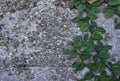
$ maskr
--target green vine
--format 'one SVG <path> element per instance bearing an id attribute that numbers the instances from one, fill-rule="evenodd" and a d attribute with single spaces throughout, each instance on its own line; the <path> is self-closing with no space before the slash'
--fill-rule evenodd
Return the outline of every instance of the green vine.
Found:
<path id="1" fill-rule="evenodd" d="M 76 23 L 76 24 L 80 29 L 82 33 L 83 31 L 83 35 L 76 36 L 73 40 L 74 41 L 70 41 L 67 43 L 73 47 L 73 48 L 64 50 L 64 54 L 68 54 L 71 59 L 80 57 L 79 61 L 75 62 L 72 64 L 75 69 L 75 71 L 79 71 L 84 69 L 86 67 L 90 70 L 86 73 L 85 74 L 83 78 L 77 81 L 88 81 L 86 80 L 95 81 L 120 81 L 120 61 L 114 64 L 111 64 L 113 63 L 107 60 L 110 58 L 109 50 L 113 49 L 111 48 L 113 47 L 107 44 L 103 44 L 102 41 L 104 39 L 102 35 L 107 31 L 102 27 L 99 27 L 95 21 L 94 20 L 98 18 L 97 13 L 99 12 L 103 12 L 105 17 L 105 18 L 109 18 L 115 14 L 118 14 L 116 15 L 120 16 L 120 0 L 72 0 L 71 2 L 71 6 L 72 6 L 78 10 L 78 15 L 71 20 L 72 22 Z M 116 23 L 115 29 L 120 29 L 120 19 L 119 17 L 115 19 L 115 23 Z M 106 4 L 106 6 L 104 8 L 100 7 L 102 4 Z M 109 75 L 107 71 L 108 70 L 112 73 Z"/>

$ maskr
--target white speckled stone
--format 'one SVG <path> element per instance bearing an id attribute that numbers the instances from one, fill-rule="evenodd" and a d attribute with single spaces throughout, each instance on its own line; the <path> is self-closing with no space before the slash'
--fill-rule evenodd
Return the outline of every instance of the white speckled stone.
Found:
<path id="1" fill-rule="evenodd" d="M 62 2 L 61 4 L 60 0 L 0 0 L 0 81 L 76 81 L 76 78 L 81 78 L 87 70 L 87 68 L 80 72 L 76 73 L 75 73 L 73 68 L 71 66 L 71 62 L 66 55 L 63 55 L 63 49 L 68 47 L 67 44 L 68 41 L 74 39 L 72 38 L 76 35 L 81 35 L 80 29 L 75 26 L 70 20 L 72 18 L 77 14 L 76 10 L 72 10 L 64 6 L 67 6 Z M 113 19 L 117 16 L 115 16 L 109 19 L 104 18 L 102 12 L 101 14 L 100 12 L 99 17 L 96 21 L 97 22 L 99 26 L 103 26 L 107 31 L 105 38 L 104 43 L 107 43 L 113 46 L 113 48 L 110 52 L 112 57 L 113 58 L 109 59 L 115 62 L 120 59 L 120 49 L 119 51 L 120 45 L 120 30 L 115 30 L 114 27 L 114 23 Z"/>

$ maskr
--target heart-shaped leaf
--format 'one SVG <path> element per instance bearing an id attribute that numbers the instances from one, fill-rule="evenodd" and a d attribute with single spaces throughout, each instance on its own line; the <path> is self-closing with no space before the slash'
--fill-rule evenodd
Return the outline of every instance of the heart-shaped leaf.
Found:
<path id="1" fill-rule="evenodd" d="M 85 80 L 89 80 L 93 78 L 93 74 L 91 72 L 87 72 L 84 77 Z"/>
<path id="2" fill-rule="evenodd" d="M 91 4 L 95 3 L 97 0 L 87 0 L 88 3 Z"/>
<path id="3" fill-rule="evenodd" d="M 83 52 L 80 57 L 82 60 L 85 60 L 91 57 L 91 54 L 86 52 Z"/>
<path id="4" fill-rule="evenodd" d="M 84 32 L 88 31 L 90 26 L 88 23 L 83 23 L 80 28 L 81 31 Z"/>
<path id="5" fill-rule="evenodd" d="M 94 19 L 93 20 L 98 18 L 98 17 L 95 12 L 90 11 L 87 15 L 90 19 Z"/>
<path id="6" fill-rule="evenodd" d="M 70 54 L 72 51 L 69 49 L 65 49 L 63 53 L 66 54 Z"/>
<path id="7" fill-rule="evenodd" d="M 102 33 L 105 33 L 107 31 L 105 29 L 101 27 L 97 27 L 96 30 Z"/>
<path id="8" fill-rule="evenodd" d="M 109 9 L 107 9 L 104 14 L 105 18 L 110 18 L 114 13 L 114 11 Z"/>
<path id="9" fill-rule="evenodd" d="M 110 58 L 110 54 L 105 51 L 101 51 L 98 55 L 99 57 L 105 59 Z"/>
<path id="10" fill-rule="evenodd" d="M 75 67 L 75 71 L 79 71 L 83 69 L 84 67 L 85 69 L 85 65 L 81 62 L 75 62 L 71 65 L 74 67 Z"/>
<path id="11" fill-rule="evenodd" d="M 102 34 L 100 32 L 96 31 L 94 31 L 91 36 L 93 39 L 99 40 L 103 39 Z"/>
<path id="12" fill-rule="evenodd" d="M 119 5 L 120 4 L 120 0 L 109 0 L 108 4 L 111 5 Z"/>
<path id="13" fill-rule="evenodd" d="M 85 5 L 81 4 L 80 4 L 78 8 L 78 11 L 79 13 L 83 11 L 86 7 Z"/>

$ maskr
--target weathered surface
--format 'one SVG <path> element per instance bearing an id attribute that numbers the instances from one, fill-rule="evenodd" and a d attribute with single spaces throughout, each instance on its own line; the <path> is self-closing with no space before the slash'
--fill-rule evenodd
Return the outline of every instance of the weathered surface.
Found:
<path id="1" fill-rule="evenodd" d="M 66 6 L 59 1 L 61 0 L 0 0 L 0 81 L 76 81 L 75 76 L 79 77 L 78 78 L 82 76 L 84 71 L 76 74 L 71 66 L 71 62 L 66 55 L 63 55 L 63 49 L 68 47 L 67 46 L 67 41 L 72 39 L 75 35 L 80 34 L 79 29 L 74 27 L 76 26 L 69 20 L 72 18 L 76 15 L 76 11 L 63 7 Z M 120 31 L 114 29 L 114 25 L 113 18 L 111 18 L 107 20 L 104 18 L 102 14 L 100 14 L 97 23 L 105 27 L 107 31 L 107 34 L 105 35 L 106 39 L 104 42 L 113 45 L 113 48 L 111 52 L 113 56 L 112 60 L 116 59 L 119 60 L 120 54 L 119 56 L 120 50 L 119 51 L 120 45 L 119 41 L 120 37 Z"/>

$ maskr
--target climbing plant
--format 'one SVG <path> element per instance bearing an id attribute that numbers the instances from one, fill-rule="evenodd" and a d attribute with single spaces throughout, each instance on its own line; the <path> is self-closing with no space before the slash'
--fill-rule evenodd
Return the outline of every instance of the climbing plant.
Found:
<path id="1" fill-rule="evenodd" d="M 120 81 L 120 61 L 114 64 L 108 60 L 111 56 L 110 57 L 109 50 L 113 49 L 111 48 L 113 47 L 107 44 L 103 44 L 102 41 L 104 39 L 103 34 L 107 33 L 106 32 L 106 31 L 103 27 L 99 27 L 95 21 L 98 17 L 97 14 L 99 12 L 103 12 L 105 17 L 105 18 L 109 18 L 116 14 L 119 16 L 120 16 L 120 0 L 72 0 L 71 2 L 71 6 L 78 10 L 78 15 L 71 20 L 74 24 L 75 22 L 78 27 L 79 27 L 81 32 L 84 34 L 76 36 L 73 40 L 68 42 L 68 44 L 72 46 L 72 48 L 69 48 L 64 50 L 64 54 L 68 54 L 71 59 L 76 58 L 81 58 L 76 62 L 75 62 L 72 64 L 75 69 L 75 71 L 80 71 L 84 69 L 86 66 L 89 70 L 89 71 L 85 73 L 84 77 L 77 81 L 88 81 L 86 80 L 95 81 Z M 116 23 L 115 29 L 120 29 L 120 19 L 119 17 L 115 19 L 115 23 Z M 99 7 L 103 5 L 101 4 L 105 4 L 107 5 L 103 7 Z M 108 74 L 107 70 L 110 70 L 108 71 L 112 74 Z"/>

